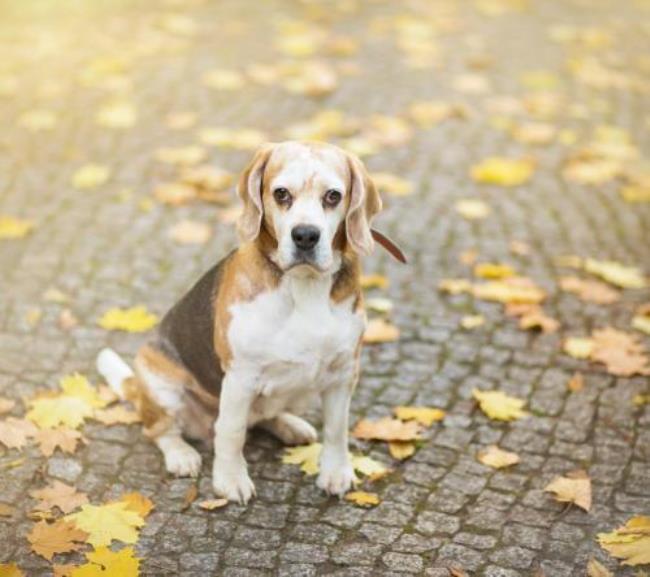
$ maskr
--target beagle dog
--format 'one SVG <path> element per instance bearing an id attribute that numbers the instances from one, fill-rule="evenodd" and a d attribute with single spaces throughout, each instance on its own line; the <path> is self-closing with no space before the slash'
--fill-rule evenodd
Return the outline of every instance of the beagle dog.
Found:
<path id="1" fill-rule="evenodd" d="M 285 142 L 261 147 L 239 179 L 238 192 L 244 206 L 238 225 L 242 244 L 209 270 L 165 316 L 152 340 L 138 351 L 134 364 L 135 372 L 110 348 L 99 352 L 96 368 L 120 396 L 134 402 L 141 416 L 145 432 L 163 452 L 166 469 L 177 476 L 197 476 L 201 467 L 201 456 L 183 437 L 214 440 L 213 486 L 216 493 L 232 501 L 247 502 L 255 492 L 243 453 L 247 430 L 254 426 L 262 427 L 287 444 L 305 444 L 317 440 L 316 429 L 300 416 L 317 397 L 322 401 L 324 427 L 318 486 L 331 494 L 343 495 L 356 480 L 348 455 L 348 415 L 351 396 L 359 375 L 359 360 L 365 317 L 360 281 L 360 258 L 373 250 L 373 236 L 400 260 L 402 252 L 385 237 L 371 229 L 371 219 L 382 209 L 381 197 L 360 160 L 337 147 L 322 143 Z"/>

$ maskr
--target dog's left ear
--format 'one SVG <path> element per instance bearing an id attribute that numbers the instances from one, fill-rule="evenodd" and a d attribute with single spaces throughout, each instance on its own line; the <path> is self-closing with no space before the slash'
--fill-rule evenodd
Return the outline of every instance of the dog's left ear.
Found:
<path id="1" fill-rule="evenodd" d="M 379 193 L 366 168 L 359 158 L 352 154 L 347 154 L 351 177 L 351 185 L 350 202 L 345 221 L 346 236 L 353 249 L 359 254 L 368 255 L 374 247 L 373 237 L 371 231 L 371 220 L 382 208 L 382 203 Z"/>
<path id="2" fill-rule="evenodd" d="M 260 147 L 249 164 L 241 174 L 238 182 L 237 191 L 243 203 L 243 210 L 238 222 L 238 228 L 240 236 L 243 242 L 253 241 L 259 234 L 263 215 L 262 188 L 264 171 L 274 147 L 273 143 L 267 143 Z"/>

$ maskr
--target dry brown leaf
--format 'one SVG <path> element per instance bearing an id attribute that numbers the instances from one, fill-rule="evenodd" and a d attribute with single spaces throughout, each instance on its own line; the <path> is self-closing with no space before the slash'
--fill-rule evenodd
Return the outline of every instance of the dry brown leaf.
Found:
<path id="1" fill-rule="evenodd" d="M 628 377 L 637 374 L 646 375 L 650 374 L 650 358 L 645 354 L 644 349 L 636 336 L 611 328 L 598 329 L 593 332 L 593 348 L 590 355 L 591 360 L 605 364 L 608 372 L 615 375 Z"/>
<path id="2" fill-rule="evenodd" d="M 88 503 L 87 495 L 84 493 L 77 492 L 76 488 L 68 485 L 55 479 L 51 484 L 41 489 L 30 491 L 29 495 L 33 498 L 41 501 L 36 505 L 35 510 L 40 511 L 47 511 L 57 507 L 65 514 L 69 513 L 81 505 Z"/>
<path id="3" fill-rule="evenodd" d="M 565 291 L 575 294 L 582 300 L 586 302 L 591 302 L 597 304 L 612 304 L 620 299 L 620 294 L 615 290 L 603 283 L 596 281 L 592 281 L 584 280 L 574 276 L 560 277 L 560 287 Z"/>
<path id="4" fill-rule="evenodd" d="M 197 504 L 202 509 L 210 511 L 220 508 L 224 507 L 228 504 L 228 500 L 224 498 L 218 499 L 211 499 L 202 501 Z"/>
<path id="5" fill-rule="evenodd" d="M 367 344 L 374 344 L 398 341 L 400 334 L 399 328 L 382 318 L 376 318 L 369 321 L 363 336 L 363 342 Z"/>
<path id="6" fill-rule="evenodd" d="M 154 509 L 155 505 L 148 497 L 136 492 L 131 492 L 123 495 L 120 500 L 123 502 L 127 503 L 127 509 L 135 512 L 143 518 L 146 518 L 150 512 Z"/>
<path id="7" fill-rule="evenodd" d="M 198 489 L 197 485 L 193 483 L 188 488 L 184 497 L 183 503 L 181 507 L 181 512 L 187 510 L 190 506 L 196 499 L 198 496 Z"/>
<path id="8" fill-rule="evenodd" d="M 545 492 L 554 492 L 556 500 L 563 502 L 573 503 L 588 512 L 591 507 L 592 498 L 591 481 L 584 471 L 575 471 L 564 476 L 559 476 L 552 480 L 544 489 Z"/>
<path id="9" fill-rule="evenodd" d="M 173 182 L 175 183 L 163 183 L 157 186 L 154 190 L 153 195 L 155 199 L 164 204 L 175 206 L 186 204 L 193 200 L 197 197 L 197 192 L 194 186 L 183 183 Z"/>
<path id="10" fill-rule="evenodd" d="M 389 454 L 394 458 L 401 461 L 406 459 L 410 457 L 415 453 L 416 447 L 415 443 L 410 441 L 391 441 L 388 446 Z"/>
<path id="11" fill-rule="evenodd" d="M 417 421 L 410 421 L 406 422 L 388 417 L 385 417 L 376 421 L 365 419 L 359 421 L 352 432 L 353 436 L 360 439 L 390 441 L 410 441 L 419 439 L 420 426 Z"/>
<path id="12" fill-rule="evenodd" d="M 0 398 L 0 414 L 3 414 L 9 412 L 13 409 L 15 405 L 15 401 L 7 398 L 1 397 Z"/>
<path id="13" fill-rule="evenodd" d="M 578 392 L 584 389 L 584 377 L 580 372 L 576 372 L 567 383 L 567 388 L 572 392 Z"/>
<path id="14" fill-rule="evenodd" d="M 36 434 L 38 429 L 32 422 L 25 419 L 18 419 L 13 417 L 10 417 L 0 422 L 0 444 L 4 445 L 8 448 L 13 448 L 20 449 L 26 444 L 28 439 Z"/>
<path id="15" fill-rule="evenodd" d="M 138 422 L 141 420 L 138 412 L 128 408 L 124 404 L 106 409 L 101 409 L 95 410 L 92 418 L 107 425 L 124 424 L 130 424 Z"/>
<path id="16" fill-rule="evenodd" d="M 36 554 L 40 555 L 50 562 L 55 554 L 64 553 L 78 550 L 86 540 L 88 536 L 86 532 L 77 528 L 73 522 L 62 519 L 50 524 L 45 521 L 38 522 L 27 537 L 32 549 Z"/>
<path id="17" fill-rule="evenodd" d="M 46 429 L 37 431 L 34 436 L 35 439 L 38 444 L 42 454 L 47 457 L 51 456 L 58 447 L 63 453 L 73 453 L 77 450 L 77 443 L 84 440 L 80 432 L 73 429 L 62 427 L 54 429 Z"/>
<path id="18" fill-rule="evenodd" d="M 520 462 L 520 457 L 515 453 L 506 451 L 501 449 L 496 445 L 490 445 L 485 449 L 481 450 L 477 455 L 478 460 L 483 464 L 498 469 L 510 466 Z"/>

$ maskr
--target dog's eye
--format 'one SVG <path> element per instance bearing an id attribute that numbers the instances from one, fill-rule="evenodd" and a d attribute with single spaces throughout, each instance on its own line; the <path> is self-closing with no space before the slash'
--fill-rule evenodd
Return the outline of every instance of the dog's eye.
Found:
<path id="1" fill-rule="evenodd" d="M 278 204 L 289 204 L 291 201 L 291 195 L 289 191 L 285 187 L 281 187 L 275 189 L 273 193 L 274 198 Z"/>
<path id="2" fill-rule="evenodd" d="M 342 196 L 339 191 L 334 189 L 330 189 L 324 195 L 323 199 L 325 206 L 330 207 L 334 207 L 338 205 L 341 200 Z"/>

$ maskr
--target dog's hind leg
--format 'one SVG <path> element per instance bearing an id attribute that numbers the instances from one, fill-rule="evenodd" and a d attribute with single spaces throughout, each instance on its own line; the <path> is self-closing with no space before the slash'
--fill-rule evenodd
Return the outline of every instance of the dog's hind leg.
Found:
<path id="1" fill-rule="evenodd" d="M 311 424 L 302 418 L 289 412 L 284 412 L 272 419 L 261 421 L 257 426 L 269 432 L 287 445 L 299 445 L 311 443 L 317 441 L 317 432 Z"/>
<path id="2" fill-rule="evenodd" d="M 184 407 L 184 387 L 188 379 L 193 379 L 192 375 L 156 348 L 151 346 L 144 346 L 139 352 L 135 361 L 135 366 L 141 385 L 139 408 L 146 434 L 155 442 L 163 454 L 166 469 L 169 473 L 179 476 L 197 476 L 201 468 L 201 454 L 183 439 L 180 415 Z"/>

